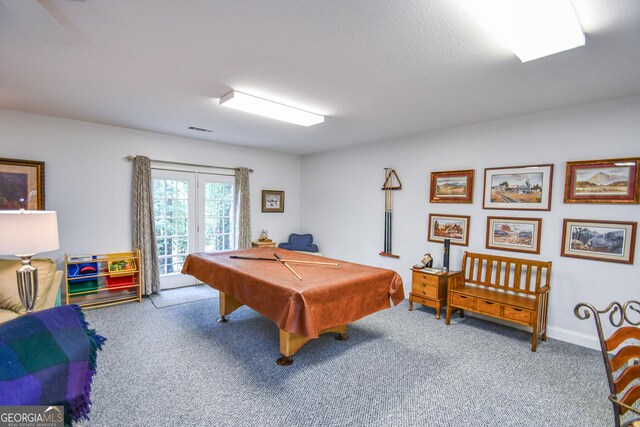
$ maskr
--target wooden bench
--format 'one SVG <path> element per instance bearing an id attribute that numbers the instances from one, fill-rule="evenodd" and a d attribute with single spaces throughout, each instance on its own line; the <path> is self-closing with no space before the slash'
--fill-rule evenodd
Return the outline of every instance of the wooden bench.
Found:
<path id="1" fill-rule="evenodd" d="M 548 303 L 548 297 L 550 286 L 551 262 L 524 259 L 465 252 L 462 261 L 462 271 L 448 276 L 448 292 L 446 318 L 446 325 L 449 325 L 452 312 L 458 310 L 462 318 L 465 310 L 528 326 L 533 328 L 532 351 L 536 352 L 538 335 L 542 334 L 542 340 L 546 341 L 547 333 L 546 326 Z"/>

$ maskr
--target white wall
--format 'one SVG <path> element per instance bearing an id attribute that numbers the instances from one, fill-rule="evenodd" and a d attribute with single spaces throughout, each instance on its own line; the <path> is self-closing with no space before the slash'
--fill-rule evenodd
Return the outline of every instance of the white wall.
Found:
<path id="1" fill-rule="evenodd" d="M 300 156 L 289 155 L 149 132 L 10 111 L 0 109 L 0 157 L 45 161 L 45 183 L 46 209 L 58 211 L 60 242 L 60 251 L 42 254 L 62 262 L 64 254 L 117 252 L 131 249 L 132 235 L 132 185 L 133 165 L 124 158 L 130 155 L 145 155 L 152 159 L 230 167 L 249 167 L 255 169 L 250 177 L 251 193 L 252 237 L 257 240 L 260 229 L 266 228 L 273 240 L 285 242 L 291 232 L 298 232 L 300 217 Z M 261 213 L 261 189 L 285 190 L 285 213 Z"/>
<path id="2" fill-rule="evenodd" d="M 308 156 L 302 161 L 302 216 L 301 229 L 313 233 L 321 251 L 327 256 L 393 269 L 402 275 L 407 296 L 411 286 L 410 268 L 426 251 L 435 256 L 435 266 L 442 266 L 442 245 L 427 241 L 427 219 L 429 213 L 471 215 L 469 247 L 452 246 L 451 269 L 460 268 L 462 255 L 465 250 L 553 261 L 549 318 L 549 336 L 590 346 L 596 343 L 589 338 L 596 332 L 592 321 L 580 321 L 574 317 L 573 308 L 579 302 L 592 302 L 602 309 L 612 300 L 625 301 L 640 296 L 640 252 L 637 247 L 635 265 L 628 265 L 560 257 L 563 218 L 595 219 L 637 221 L 640 217 L 640 205 L 572 205 L 563 203 L 565 161 L 640 156 L 640 96 L 619 100 L 524 116 Z M 543 164 L 555 164 L 551 212 L 482 210 L 483 175 L 485 167 Z M 485 249 L 486 216 L 542 217 L 541 254 L 535 255 Z M 429 204 L 429 172 L 475 168 L 474 204 Z M 378 256 L 383 247 L 383 167 L 395 167 L 404 189 L 395 192 L 393 215 L 393 252 L 401 257 L 396 260 Z"/>

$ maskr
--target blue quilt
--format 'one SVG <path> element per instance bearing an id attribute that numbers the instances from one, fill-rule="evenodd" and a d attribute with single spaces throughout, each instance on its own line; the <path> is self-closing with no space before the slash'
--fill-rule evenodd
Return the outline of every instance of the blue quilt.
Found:
<path id="1" fill-rule="evenodd" d="M 70 425 L 77 420 L 88 417 L 91 402 L 90 398 L 91 382 L 96 371 L 97 353 L 106 339 L 90 328 L 79 305 L 68 305 L 31 313 L 20 317 L 0 325 L 0 405 L 65 405 L 65 423 Z"/>

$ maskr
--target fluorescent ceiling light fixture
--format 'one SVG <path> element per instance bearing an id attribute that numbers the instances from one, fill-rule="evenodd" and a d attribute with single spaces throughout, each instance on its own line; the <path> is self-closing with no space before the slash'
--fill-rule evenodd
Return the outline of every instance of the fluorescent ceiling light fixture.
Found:
<path id="1" fill-rule="evenodd" d="M 524 62 L 529 61 L 585 45 L 585 37 L 576 13 L 570 0 L 460 0 L 463 5 L 482 26 L 500 42 L 508 47 Z"/>
<path id="2" fill-rule="evenodd" d="M 290 123 L 307 127 L 324 122 L 324 116 L 302 110 L 282 104 L 237 91 L 232 91 L 220 98 L 220 105 L 226 107 Z"/>

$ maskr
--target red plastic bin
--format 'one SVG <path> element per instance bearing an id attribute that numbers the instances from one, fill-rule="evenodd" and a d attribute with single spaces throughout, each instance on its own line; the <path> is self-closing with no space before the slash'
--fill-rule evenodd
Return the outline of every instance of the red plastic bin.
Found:
<path id="1" fill-rule="evenodd" d="M 106 284 L 109 292 L 118 292 L 122 291 L 131 290 L 134 286 L 128 287 L 124 287 L 127 285 L 135 285 L 135 276 L 131 275 L 129 276 L 106 276 Z M 116 289 L 110 289 L 112 288 L 118 288 Z"/>

